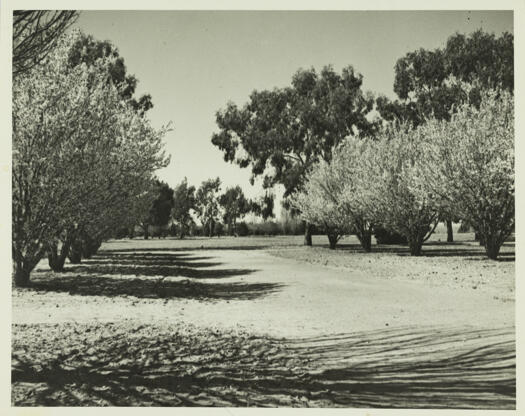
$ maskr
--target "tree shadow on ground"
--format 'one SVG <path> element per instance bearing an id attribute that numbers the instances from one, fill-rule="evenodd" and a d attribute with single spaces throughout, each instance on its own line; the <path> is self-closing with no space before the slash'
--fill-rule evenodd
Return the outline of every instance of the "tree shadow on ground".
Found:
<path id="1" fill-rule="evenodd" d="M 97 338 L 86 345 L 84 337 L 87 329 L 65 323 L 59 328 L 19 325 L 15 327 L 12 360 L 12 405 L 35 406 L 47 405 L 60 406 L 110 405 L 117 406 L 208 406 L 309 407 L 440 408 L 514 409 L 516 388 L 514 327 L 496 330 L 476 330 L 463 328 L 418 330 L 407 328 L 291 340 L 209 332 L 181 333 L 176 328 L 124 327 L 120 323 L 88 328 Z"/>
<path id="2" fill-rule="evenodd" d="M 442 242 L 429 242 L 424 244 L 421 252 L 420 257 L 464 257 L 469 260 L 486 260 L 487 256 L 484 247 L 477 245 L 467 246 L 466 242 L 454 242 L 450 243 Z M 402 245 L 373 245 L 371 253 L 392 254 L 403 256 L 411 256 L 408 246 Z M 509 251 L 514 247 L 514 243 L 504 243 L 505 251 L 500 252 L 497 261 L 515 261 L 515 250 Z M 352 252 L 365 252 L 359 244 L 341 244 L 337 246 L 337 250 Z"/>
<path id="3" fill-rule="evenodd" d="M 183 277 L 195 279 L 217 279 L 248 275 L 256 271 L 253 269 L 203 269 L 195 268 L 194 264 L 190 267 L 178 266 L 172 266 L 144 265 L 137 263 L 128 265 L 112 264 L 93 264 L 87 263 L 80 266 L 68 267 L 66 271 L 70 273 L 76 273 L 84 275 L 90 275 L 103 276 L 114 275 L 156 277 Z"/>
<path id="4" fill-rule="evenodd" d="M 209 256 L 194 256 L 184 253 L 165 253 L 161 254 L 143 253 L 124 254 L 104 251 L 80 265 L 67 267 L 67 272 L 89 275 L 124 275 L 168 277 L 183 277 L 195 279 L 220 279 L 251 274 L 257 270 L 249 269 L 208 269 L 221 265 L 221 262 L 204 262 L 200 261 L 214 258 Z"/>
<path id="5" fill-rule="evenodd" d="M 201 262 L 213 258 L 176 253 L 158 254 L 147 253 L 137 254 L 120 254 L 109 252 L 102 252 L 93 258 L 79 265 L 71 266 L 61 273 L 40 272 L 35 274 L 27 290 L 63 292 L 79 295 L 110 296 L 134 296 L 140 298 L 181 298 L 207 300 L 251 300 L 277 292 L 284 285 L 271 283 L 223 282 L 206 283 L 195 281 L 201 279 L 223 279 L 235 277 L 247 277 L 257 270 L 239 268 L 219 269 L 209 268 L 222 264 L 218 262 Z"/>
<path id="6" fill-rule="evenodd" d="M 210 256 L 193 256 L 188 253 L 161 253 L 163 254 L 149 253 L 123 254 L 111 252 L 101 252 L 91 259 L 84 260 L 84 264 L 91 265 L 103 265 L 114 264 L 125 265 L 134 264 L 146 266 L 167 266 L 190 267 L 197 267 L 201 268 L 208 267 L 213 267 L 223 264 L 219 262 L 202 261 L 214 259 Z"/>
<path id="7" fill-rule="evenodd" d="M 193 282 L 189 280 L 177 281 L 171 281 L 164 278 L 153 279 L 149 278 L 116 278 L 96 275 L 94 271 L 95 276 L 64 274 L 58 276 L 41 278 L 37 277 L 32 281 L 26 290 L 60 292 L 65 292 L 73 295 L 106 296 L 112 297 L 119 296 L 133 296 L 139 298 L 162 298 L 166 299 L 177 298 L 204 300 L 253 300 L 279 291 L 283 285 L 274 283 L 246 283 L 242 282 L 212 283 Z M 226 272 L 232 276 L 247 275 L 247 271 L 232 270 L 234 271 L 222 270 L 220 276 L 225 277 Z"/>
<path id="8" fill-rule="evenodd" d="M 207 243 L 199 245 L 183 247 L 163 248 L 124 248 L 114 249 L 108 248 L 104 249 L 104 253 L 113 252 L 130 253 L 137 252 L 185 252 L 189 251 L 212 250 L 226 250 L 245 251 L 264 249 L 274 247 L 276 247 L 270 243 L 269 244 L 251 245 L 217 245 L 212 242 L 211 244 Z"/>

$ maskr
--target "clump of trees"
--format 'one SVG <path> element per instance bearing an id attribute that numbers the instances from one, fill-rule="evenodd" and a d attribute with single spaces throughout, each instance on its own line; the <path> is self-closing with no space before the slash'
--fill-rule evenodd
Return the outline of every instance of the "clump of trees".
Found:
<path id="1" fill-rule="evenodd" d="M 307 221 L 320 227 L 325 231 L 328 237 L 330 248 L 334 249 L 340 238 L 346 234 L 355 233 L 365 251 L 371 251 L 372 221 L 372 212 L 357 192 L 357 175 L 360 169 L 364 169 L 362 155 L 367 151 L 368 141 L 355 138 L 348 138 L 334 150 L 331 162 L 321 161 L 312 169 L 302 190 L 294 195 L 292 206 L 296 208 Z"/>
<path id="2" fill-rule="evenodd" d="M 175 187 L 173 195 L 174 204 L 172 212 L 172 218 L 175 224 L 178 228 L 179 238 L 182 239 L 189 233 L 194 222 L 192 215 L 192 211 L 196 210 L 196 204 L 197 202 L 195 194 L 195 186 L 189 186 L 187 182 L 187 178 L 185 178 L 180 184 Z"/>
<path id="3" fill-rule="evenodd" d="M 246 198 L 240 186 L 235 186 L 227 189 L 219 198 L 219 202 L 223 210 L 223 218 L 224 222 L 227 226 L 229 235 L 234 235 L 236 232 L 236 224 L 238 219 L 243 217 L 251 211 L 252 207 L 250 203 Z"/>
<path id="4" fill-rule="evenodd" d="M 28 284 L 31 271 L 46 254 L 53 269 L 60 271 L 68 254 L 76 262 L 79 252 L 88 255 L 126 221 L 134 221 L 144 215 L 144 201 L 154 181 L 154 171 L 167 165 L 169 160 L 164 153 L 162 139 L 167 129 L 156 130 L 123 96 L 121 87 L 113 82 L 110 70 L 116 59 L 112 54 L 104 54 L 96 60 L 72 65 L 69 58 L 83 35 L 76 31 L 59 37 L 54 48 L 34 66 L 16 75 L 13 80 L 13 144 L 12 249 L 15 283 L 22 286 Z"/>
<path id="5" fill-rule="evenodd" d="M 448 212 L 470 224 L 482 237 L 488 258 L 496 259 L 501 246 L 514 227 L 514 110 L 512 93 L 504 90 L 481 90 L 479 106 L 475 106 L 465 102 L 456 109 L 449 119 L 430 118 L 417 127 L 404 123 L 396 123 L 386 126 L 371 140 L 349 138 L 336 149 L 331 163 L 321 162 L 311 171 L 303 191 L 295 195 L 295 203 L 308 220 L 332 232 L 334 236 L 350 232 L 356 232 L 365 249 L 369 249 L 356 225 L 364 223 L 369 234 L 373 224 L 396 231 L 406 238 L 412 255 L 420 255 L 423 244 L 433 232 L 442 212 Z M 336 237 L 331 237 L 330 246 L 335 247 Z M 470 92 L 468 85 L 462 85 L 466 92 Z"/>
<path id="6" fill-rule="evenodd" d="M 301 190 L 309 170 L 320 160 L 330 161 L 334 147 L 348 136 L 365 136 L 371 134 L 377 125 L 366 116 L 373 110 L 374 100 L 371 94 L 365 94 L 362 90 L 362 76 L 350 66 L 344 68 L 339 75 L 332 67 L 326 66 L 318 74 L 314 69 L 300 70 L 293 75 L 291 86 L 271 90 L 253 91 L 248 102 L 242 108 L 230 102 L 224 109 L 217 112 L 216 121 L 220 131 L 212 135 L 212 143 L 223 152 L 225 161 L 238 164 L 242 168 L 251 167 L 252 184 L 256 177 L 262 177 L 263 188 L 269 189 L 278 184 L 283 184 L 285 200 L 295 192 Z M 312 226 L 305 224 L 305 245 L 312 245 Z"/>
<path id="7" fill-rule="evenodd" d="M 444 47 L 431 50 L 419 49 L 408 53 L 397 61 L 395 67 L 395 78 L 393 88 L 398 98 L 393 101 L 381 95 L 376 100 L 376 108 L 384 120 L 391 122 L 406 122 L 415 127 L 426 122 L 429 117 L 441 120 L 450 120 L 451 115 L 465 102 L 478 107 L 482 89 L 501 89 L 512 92 L 514 88 L 514 72 L 513 57 L 514 53 L 513 34 L 503 33 L 500 37 L 478 30 L 469 35 L 465 35 L 457 33 L 449 37 Z M 447 223 L 447 241 L 453 242 L 452 221 L 460 220 L 452 212 L 444 211 L 439 214 Z M 470 83 L 471 87 L 466 92 L 461 83 Z"/>
<path id="8" fill-rule="evenodd" d="M 211 238 L 214 234 L 214 228 L 219 218 L 219 194 L 221 186 L 221 182 L 219 177 L 204 181 L 198 189 L 196 193 L 196 203 L 195 210 L 204 228 L 208 229 L 207 235 Z"/>
<path id="9" fill-rule="evenodd" d="M 514 229 L 515 213 L 514 150 L 514 96 L 506 90 L 486 90 L 481 93 L 481 101 L 478 108 L 464 104 L 451 116 L 450 122 L 431 119 L 422 127 L 422 133 L 427 137 L 424 156 L 419 162 L 417 170 L 419 174 L 418 192 L 429 193 L 439 198 L 441 203 L 474 228 L 479 235 L 489 258 L 496 259 L 502 245 Z"/>
<path id="10" fill-rule="evenodd" d="M 147 214 L 141 220 L 139 224 L 143 231 L 145 240 L 149 238 L 149 230 L 150 226 L 154 226 L 160 228 L 166 227 L 171 219 L 172 210 L 175 204 L 174 197 L 174 191 L 168 184 L 157 179 L 155 182 L 153 187 L 149 190 L 150 198 L 152 199 Z"/>

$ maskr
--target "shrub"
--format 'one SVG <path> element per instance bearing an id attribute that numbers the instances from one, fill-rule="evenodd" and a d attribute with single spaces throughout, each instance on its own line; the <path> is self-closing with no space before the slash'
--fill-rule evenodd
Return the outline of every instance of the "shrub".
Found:
<path id="1" fill-rule="evenodd" d="M 391 244 L 407 244 L 407 237 L 395 231 L 391 230 L 378 226 L 374 227 L 374 235 L 378 244 L 382 244 L 386 245 Z"/>
<path id="2" fill-rule="evenodd" d="M 251 233 L 250 232 L 248 225 L 247 226 L 246 222 L 242 221 L 243 222 L 238 223 L 236 228 L 237 234 L 237 235 L 243 237 L 243 236 L 247 236 Z"/>

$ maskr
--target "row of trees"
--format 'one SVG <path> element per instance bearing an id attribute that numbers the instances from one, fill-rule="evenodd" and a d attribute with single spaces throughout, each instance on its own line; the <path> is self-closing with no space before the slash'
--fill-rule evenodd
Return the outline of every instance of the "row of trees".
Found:
<path id="1" fill-rule="evenodd" d="M 134 98 L 136 80 L 127 74 L 123 60 L 115 47 L 107 42 L 99 42 L 77 31 L 61 34 L 75 14 L 50 12 L 50 17 L 44 12 L 15 13 L 13 68 L 13 91 L 12 248 L 15 285 L 28 285 L 31 271 L 42 258 L 47 256 L 52 270 L 61 271 L 67 256 L 73 262 L 92 255 L 104 240 L 113 234 L 119 227 L 135 223 L 146 214 L 154 197 L 155 171 L 170 162 L 163 150 L 162 139 L 168 128 L 153 129 L 144 113 L 152 106 L 149 97 Z"/>
<path id="2" fill-rule="evenodd" d="M 197 189 L 193 186 L 188 185 L 186 178 L 172 190 L 167 183 L 157 181 L 156 188 L 156 197 L 153 201 L 146 217 L 141 220 L 140 225 L 144 233 L 145 239 L 149 238 L 149 226 L 166 227 L 170 222 L 177 227 L 180 239 L 184 238 L 195 225 L 194 218 L 199 218 L 205 235 L 212 236 L 223 232 L 218 228 L 225 224 L 229 235 L 237 234 L 237 221 L 249 213 L 253 213 L 266 219 L 273 216 L 273 195 L 269 193 L 259 200 L 250 200 L 246 198 L 240 186 L 229 187 L 221 194 L 221 179 L 217 177 L 202 182 L 201 186 Z"/>
<path id="3" fill-rule="evenodd" d="M 370 251 L 371 234 L 375 224 L 395 231 L 406 237 L 412 255 L 419 255 L 424 241 L 430 236 L 440 219 L 452 215 L 468 222 L 482 238 L 489 258 L 496 259 L 501 246 L 514 228 L 514 110 L 512 93 L 500 90 L 482 91 L 479 107 L 463 104 L 446 120 L 432 118 L 417 127 L 406 124 L 387 125 L 372 139 L 347 139 L 335 150 L 332 162 L 321 162 L 312 170 L 302 191 L 296 194 L 293 202 L 304 218 L 326 229 L 332 249 L 342 234 L 356 233 L 365 251 Z"/>
<path id="4" fill-rule="evenodd" d="M 406 236 L 414 254 L 419 254 L 422 243 L 432 229 L 423 225 L 416 237 L 402 228 L 418 229 L 420 222 L 395 225 L 392 220 L 378 219 L 377 205 L 360 206 L 363 212 L 355 213 L 356 205 L 351 200 L 364 198 L 353 187 L 353 182 L 346 182 L 343 188 L 341 175 L 355 175 L 344 170 L 361 169 L 363 174 L 375 178 L 379 172 L 392 176 L 392 184 L 386 185 L 379 176 L 377 184 L 369 181 L 369 197 L 363 200 L 378 202 L 371 195 L 383 186 L 386 191 L 400 179 L 391 163 L 403 164 L 406 159 L 423 161 L 423 147 L 431 148 L 425 137 L 438 138 L 417 128 L 432 120 L 431 126 L 438 122 L 462 124 L 453 117 L 456 111 L 480 111 L 482 98 L 486 97 L 485 107 L 493 104 L 493 94 L 512 100 L 514 71 L 513 66 L 513 35 L 505 33 L 499 37 L 479 31 L 468 36 L 456 34 L 449 38 L 444 48 L 410 52 L 396 62 L 394 90 L 399 98 L 392 100 L 361 91 L 362 76 L 348 66 L 339 75 L 328 65 L 319 74 L 312 70 L 300 70 L 292 77 L 292 86 L 268 91 L 254 91 L 243 107 L 230 103 L 215 115 L 219 131 L 212 136 L 212 143 L 224 152 L 224 160 L 252 169 L 253 178 L 261 175 L 265 189 L 279 183 L 285 186 L 285 204 L 305 220 L 305 244 L 311 245 L 311 223 L 320 225 L 325 229 L 331 245 L 335 246 L 342 232 L 356 232 L 366 250 L 370 249 L 370 234 L 381 225 Z M 449 232 L 448 241 L 452 241 L 452 220 L 473 219 L 462 210 L 458 199 L 455 203 L 442 203 L 438 213 L 421 208 L 422 222 L 435 223 L 439 220 L 446 220 Z M 398 197 L 393 197 L 384 208 L 409 217 L 414 204 L 402 198 L 404 190 Z M 450 144 L 439 151 L 432 147 L 434 153 L 442 155 L 444 164 L 449 151 L 462 152 L 465 161 L 476 159 L 466 149 L 454 147 Z M 337 150 L 346 154 L 331 164 L 334 153 L 342 143 L 353 150 Z M 343 197 L 347 208 L 353 206 L 351 213 L 335 208 Z M 455 136 L 458 145 L 469 136 L 468 127 L 462 125 L 465 136 Z M 500 204 L 492 199 L 488 204 L 496 208 Z M 494 249 L 487 249 L 490 257 L 494 257 Z M 340 226 L 341 222 L 348 224 L 344 231 Z M 377 148 L 367 150 L 375 141 Z M 381 117 L 372 117 L 374 109 Z M 325 192 L 333 194 L 331 199 L 326 197 Z M 509 194 L 503 193 L 500 198 L 505 199 Z M 509 145 L 502 138 L 502 146 Z M 398 141 L 389 139 L 400 136 Z M 449 168 L 460 169 L 452 164 Z M 364 156 L 370 152 L 370 159 Z"/>

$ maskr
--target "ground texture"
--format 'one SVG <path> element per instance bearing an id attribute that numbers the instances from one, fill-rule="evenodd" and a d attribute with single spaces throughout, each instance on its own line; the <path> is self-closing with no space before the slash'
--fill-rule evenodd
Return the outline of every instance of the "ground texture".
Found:
<path id="1" fill-rule="evenodd" d="M 67 265 L 66 273 L 52 273 L 42 262 L 27 289 L 13 289 L 12 402 L 16 405 L 267 406 L 333 407 L 490 408 L 502 409 L 515 408 L 514 243 L 505 245 L 500 262 L 485 260 L 482 249 L 467 235 L 460 235 L 457 244 L 444 244 L 439 234 L 426 245 L 422 258 L 408 257 L 405 247 L 375 247 L 375 253 L 362 253 L 353 239 L 343 240 L 340 250 L 332 251 L 323 246 L 308 248 L 297 246 L 301 238 L 233 238 L 185 240 L 113 241 L 104 244 L 97 256 L 78 265 Z M 321 235 L 313 243 L 326 244 Z"/>

